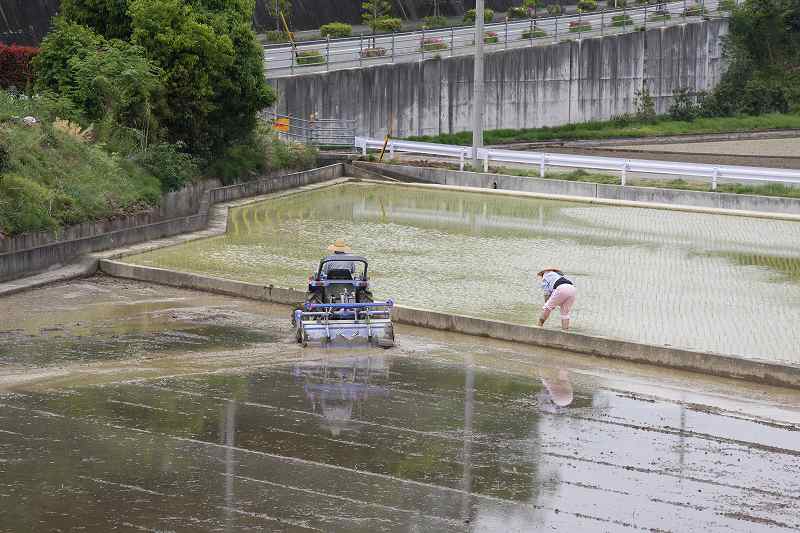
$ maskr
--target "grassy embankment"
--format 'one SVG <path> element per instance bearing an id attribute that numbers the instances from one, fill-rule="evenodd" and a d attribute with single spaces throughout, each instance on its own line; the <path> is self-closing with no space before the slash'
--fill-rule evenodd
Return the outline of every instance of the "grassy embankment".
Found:
<path id="1" fill-rule="evenodd" d="M 30 231 L 53 229 L 57 227 L 136 212 L 156 204 L 161 196 L 161 184 L 157 178 L 132 161 L 108 152 L 65 127 L 58 127 L 41 102 L 9 98 L 7 93 L 0 91 L 0 232 L 9 235 Z M 24 116 L 35 116 L 41 121 L 31 126 L 23 124 Z"/>
<path id="2" fill-rule="evenodd" d="M 316 150 L 284 143 L 265 128 L 258 128 L 251 143 L 201 169 L 185 156 L 158 152 L 164 145 L 152 146 L 148 151 L 118 152 L 108 143 L 96 141 L 95 135 L 81 133 L 79 126 L 56 119 L 60 103 L 45 98 L 29 99 L 16 98 L 0 89 L 0 238 L 29 232 L 55 229 L 79 223 L 122 216 L 150 209 L 158 204 L 164 192 L 178 189 L 187 181 L 217 177 L 228 183 L 256 178 L 266 173 L 280 169 L 299 170 L 313 167 L 316 163 Z M 37 118 L 36 125 L 26 125 L 23 120 L 27 115 Z"/>
<path id="3" fill-rule="evenodd" d="M 657 117 L 654 121 L 643 122 L 600 121 L 572 124 L 561 126 L 514 130 L 510 129 L 488 130 L 484 132 L 484 144 L 490 145 L 561 140 L 567 141 L 578 140 L 595 140 L 626 137 L 639 138 L 680 135 L 762 131 L 778 129 L 800 129 L 800 114 L 786 113 L 773 113 L 755 116 L 746 116 L 699 118 L 692 121 L 673 120 L 666 116 Z M 434 136 L 416 136 L 407 138 L 410 140 L 467 146 L 472 144 L 472 132 L 459 132 L 454 134 L 445 134 Z"/>

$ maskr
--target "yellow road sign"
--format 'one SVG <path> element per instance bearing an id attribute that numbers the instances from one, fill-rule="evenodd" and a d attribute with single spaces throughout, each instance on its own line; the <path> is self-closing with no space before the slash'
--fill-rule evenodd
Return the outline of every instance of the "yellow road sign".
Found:
<path id="1" fill-rule="evenodd" d="M 273 126 L 275 130 L 287 133 L 290 128 L 290 118 L 277 118 L 275 121 Z"/>

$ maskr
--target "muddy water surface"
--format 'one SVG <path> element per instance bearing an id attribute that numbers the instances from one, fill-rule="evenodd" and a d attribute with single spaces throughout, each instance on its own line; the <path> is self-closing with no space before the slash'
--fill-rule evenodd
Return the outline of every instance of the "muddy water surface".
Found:
<path id="1" fill-rule="evenodd" d="M 578 300 L 573 313 L 575 330 L 580 332 L 800 364 L 800 311 L 800 224 L 736 217 L 570 203 L 380 185 L 348 184 L 248 206 L 232 211 L 228 234 L 127 259 L 136 263 L 300 289 L 328 243 L 341 235 L 370 260 L 375 295 L 394 298 L 400 304 L 523 323 L 534 323 L 543 296 L 535 287 L 535 271 L 545 266 L 560 266 L 578 286 Z"/>
<path id="2" fill-rule="evenodd" d="M 407 328 L 398 329 L 399 345 L 393 349 L 304 350 L 291 341 L 287 308 L 137 283 L 98 278 L 4 298 L 6 331 L 0 342 L 6 361 L 0 365 L 0 531 L 488 531 L 795 531 L 800 528 L 800 440 L 800 397 L 797 393 L 575 356 L 566 353 Z M 37 349 L 10 339 L 36 337 Z M 120 351 L 130 340 L 134 334 L 136 350 Z"/>

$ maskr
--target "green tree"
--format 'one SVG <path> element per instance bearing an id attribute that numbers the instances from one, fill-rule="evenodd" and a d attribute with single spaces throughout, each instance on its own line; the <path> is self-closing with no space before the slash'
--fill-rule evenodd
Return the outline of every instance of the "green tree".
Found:
<path id="1" fill-rule="evenodd" d="M 272 104 L 275 96 L 264 80 L 262 56 L 250 26 L 254 0 L 196 0 L 188 4 L 181 0 L 132 0 L 129 9 L 133 27 L 132 41 L 145 49 L 147 56 L 163 69 L 165 95 L 163 103 L 155 109 L 160 123 L 168 130 L 171 142 L 184 141 L 191 152 L 210 159 L 213 155 L 223 153 L 227 147 L 251 134 L 256 123 L 256 112 Z"/>
<path id="2" fill-rule="evenodd" d="M 107 38 L 129 39 L 131 32 L 131 21 L 128 12 L 128 0 L 61 0 L 60 13 L 67 21 L 86 26 L 103 36 Z"/>
<path id="3" fill-rule="evenodd" d="M 34 59 L 32 63 L 36 73 L 36 90 L 41 91 L 51 91 L 57 94 L 68 94 L 78 83 L 75 77 L 75 73 L 70 66 L 70 61 L 74 58 L 82 58 L 92 51 L 98 49 L 106 42 L 103 38 L 85 26 L 69 22 L 62 17 L 55 18 L 54 27 L 42 42 L 41 51 Z"/>
<path id="4" fill-rule="evenodd" d="M 88 120 L 100 120 L 104 118 L 112 123 L 123 125 L 149 132 L 151 127 L 151 106 L 162 90 L 161 77 L 161 70 L 145 57 L 144 49 L 116 39 L 97 48 L 82 56 L 73 56 L 69 62 L 69 66 L 74 75 L 76 83 L 66 94 L 77 106 L 83 109 Z"/>
<path id="5" fill-rule="evenodd" d="M 796 0 L 747 0 L 733 12 L 730 21 L 730 31 L 725 43 L 725 53 L 729 66 L 717 88 L 704 103 L 704 114 L 717 114 L 783 112 L 800 109 L 800 3 Z"/>
<path id="6" fill-rule="evenodd" d="M 389 0 L 368 0 L 362 3 L 362 20 L 364 24 L 370 27 L 373 33 L 380 29 L 382 20 L 391 17 L 392 12 L 392 8 Z"/>
<path id="7" fill-rule="evenodd" d="M 161 71 L 145 57 L 144 49 L 117 39 L 108 41 L 85 26 L 69 23 L 60 18 L 42 44 L 42 51 L 35 63 L 37 71 L 37 90 L 50 91 L 70 101 L 70 106 L 79 110 L 82 119 L 88 122 L 106 122 L 110 125 L 117 124 L 150 132 L 150 104 L 161 89 Z"/>
<path id="8" fill-rule="evenodd" d="M 529 17 L 532 12 L 532 18 L 538 18 L 538 9 L 545 6 L 543 0 L 523 0 L 523 7 L 528 11 Z"/>
<path id="9" fill-rule="evenodd" d="M 265 0 L 265 8 L 268 15 L 275 18 L 277 31 L 285 31 L 280 17 L 280 13 L 286 19 L 288 25 L 292 12 L 292 4 L 291 0 Z"/>

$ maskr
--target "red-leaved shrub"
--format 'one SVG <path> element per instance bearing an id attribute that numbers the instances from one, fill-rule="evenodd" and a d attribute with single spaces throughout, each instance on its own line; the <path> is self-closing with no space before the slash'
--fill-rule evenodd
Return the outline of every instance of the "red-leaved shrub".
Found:
<path id="1" fill-rule="evenodd" d="M 0 42 L 0 87 L 7 88 L 13 86 L 24 90 L 33 80 L 33 73 L 31 64 L 31 60 L 39 52 L 38 48 L 14 45 L 6 45 Z"/>

